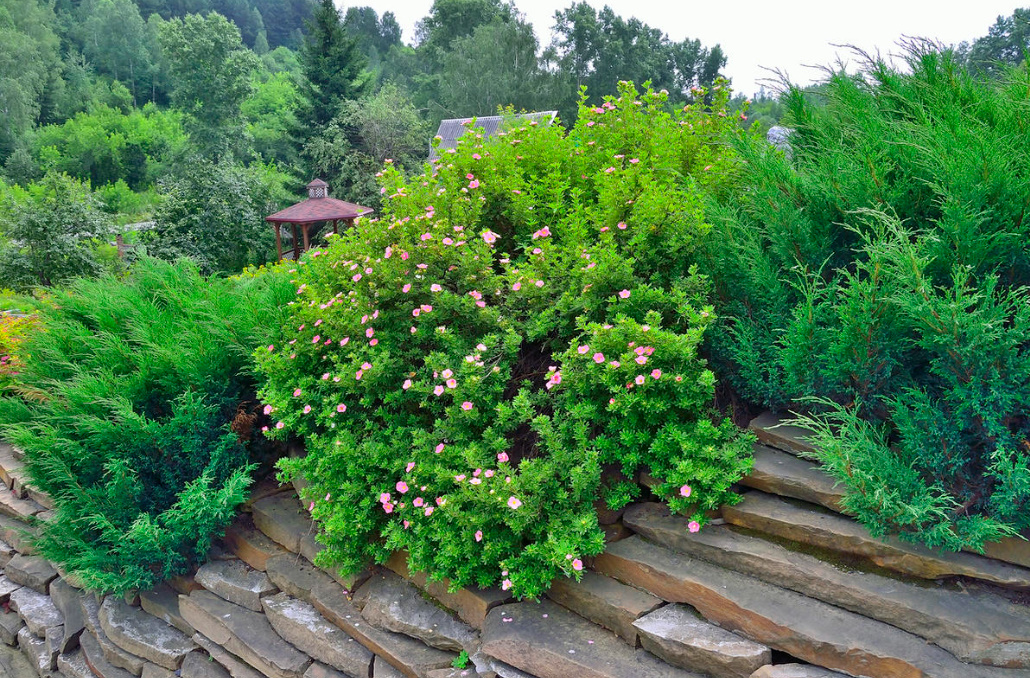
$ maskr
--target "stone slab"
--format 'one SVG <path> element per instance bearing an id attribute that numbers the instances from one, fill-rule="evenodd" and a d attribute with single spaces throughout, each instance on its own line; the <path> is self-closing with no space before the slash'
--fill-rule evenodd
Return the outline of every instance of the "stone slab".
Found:
<path id="1" fill-rule="evenodd" d="M 355 678 L 364 678 L 369 675 L 373 654 L 356 640 L 334 625 L 329 623 L 311 604 L 283 593 L 264 598 L 262 602 L 266 616 L 277 633 L 291 644 L 317 661 L 322 662 Z"/>
<path id="2" fill-rule="evenodd" d="M 390 571 L 385 571 L 372 576 L 355 595 L 355 605 L 361 608 L 363 617 L 370 623 L 380 628 L 416 638 L 433 647 L 456 652 L 463 650 L 472 652 L 478 641 L 478 635 L 470 626 L 458 620 L 452 615 L 425 599 L 417 587 Z"/>
<path id="3" fill-rule="evenodd" d="M 180 674 L 181 678 L 231 678 L 228 671 L 210 657 L 200 652 L 192 652 L 184 660 Z"/>
<path id="4" fill-rule="evenodd" d="M 752 673 L 773 660 L 770 648 L 741 637 L 699 618 L 697 613 L 683 605 L 673 604 L 657 610 L 637 620 L 634 625 L 640 632 L 640 638 L 644 649 L 673 665 L 697 671 L 718 678 L 749 678 Z"/>
<path id="5" fill-rule="evenodd" d="M 39 505 L 45 510 L 56 510 L 56 504 L 53 499 L 47 494 L 32 487 L 27 487 L 28 498 L 30 499 Z"/>
<path id="6" fill-rule="evenodd" d="M 68 652 L 78 647 L 78 638 L 85 628 L 85 619 L 80 598 L 82 593 L 70 585 L 62 578 L 57 578 L 50 583 L 49 591 L 51 600 L 64 617 L 64 637 L 60 648 L 60 652 Z"/>
<path id="7" fill-rule="evenodd" d="M 779 665 L 768 665 L 761 668 L 751 675 L 750 678 L 848 678 L 843 674 L 816 666 L 803 664 L 781 664 Z"/>
<path id="8" fill-rule="evenodd" d="M 698 678 L 698 674 L 666 664 L 647 652 L 631 648 L 612 633 L 572 613 L 553 602 L 545 600 L 539 603 L 507 603 L 491 610 L 483 626 L 481 649 L 483 653 L 541 678 L 615 678 L 625 676 L 649 676 L 653 678 Z"/>
<path id="9" fill-rule="evenodd" d="M 290 484 L 279 483 L 273 474 L 258 481 L 251 486 L 249 495 L 243 506 L 244 511 L 249 512 L 252 510 L 253 504 L 267 497 L 277 494 L 294 491 Z"/>
<path id="10" fill-rule="evenodd" d="M 152 615 L 170 624 L 187 635 L 192 636 L 196 630 L 181 616 L 179 609 L 179 595 L 166 584 L 161 584 L 149 591 L 145 591 L 140 594 L 140 603 L 143 610 Z"/>
<path id="11" fill-rule="evenodd" d="M 26 520 L 41 513 L 47 509 L 30 497 L 20 498 L 13 492 L 0 490 L 0 514 L 21 520 Z"/>
<path id="12" fill-rule="evenodd" d="M 1021 537 L 1011 537 L 985 545 L 984 555 L 990 558 L 1007 562 L 1025 567 L 1030 569 L 1030 530 L 1025 530 Z"/>
<path id="13" fill-rule="evenodd" d="M 272 557 L 286 553 L 285 549 L 255 527 L 251 514 L 241 514 L 227 529 L 223 540 L 231 552 L 256 570 L 265 571 L 267 560 Z"/>
<path id="14" fill-rule="evenodd" d="M 34 678 L 39 675 L 29 658 L 22 651 L 15 647 L 11 646 L 0 646 L 0 676 L 15 678 Z"/>
<path id="15" fill-rule="evenodd" d="M 20 554 L 13 557 L 4 570 L 6 577 L 18 584 L 29 587 L 42 594 L 48 594 L 49 583 L 57 578 L 57 572 L 50 562 L 43 558 L 36 556 L 27 556 Z"/>
<path id="16" fill-rule="evenodd" d="M 584 571 L 580 582 L 564 577 L 556 579 L 547 593 L 547 597 L 577 614 L 614 632 L 632 646 L 639 647 L 637 630 L 633 622 L 664 605 L 664 601 L 647 593 L 591 571 Z"/>
<path id="17" fill-rule="evenodd" d="M 372 678 L 405 678 L 405 674 L 394 667 L 380 657 L 376 657 L 373 665 L 373 669 L 371 674 Z"/>
<path id="18" fill-rule="evenodd" d="M 300 553 L 301 541 L 305 535 L 315 531 L 315 525 L 294 494 L 288 493 L 278 493 L 259 500 L 252 505 L 252 515 L 255 526 L 268 537 L 293 553 Z"/>
<path id="19" fill-rule="evenodd" d="M 64 640 L 65 631 L 63 626 L 51 627 L 47 629 L 44 637 L 45 651 L 49 659 L 50 666 L 56 670 L 56 660 L 60 653 Z"/>
<path id="20" fill-rule="evenodd" d="M 759 443 L 753 446 L 754 462 L 750 474 L 740 480 L 741 484 L 771 494 L 794 498 L 823 506 L 843 514 L 840 503 L 845 493 L 845 488 L 816 464 Z"/>
<path id="21" fill-rule="evenodd" d="M 278 590 L 265 573 L 254 569 L 242 561 L 235 560 L 212 561 L 201 566 L 195 574 L 195 580 L 207 589 L 228 601 L 255 611 L 262 611 L 261 597 L 276 593 Z"/>
<path id="22" fill-rule="evenodd" d="M 667 600 L 691 605 L 710 621 L 753 640 L 811 663 L 857 676 L 932 676 L 936 678 L 1002 678 L 1030 678 L 1030 671 L 963 664 L 943 649 L 926 643 L 924 639 L 891 626 L 817 600 L 643 541 L 638 535 L 612 545 L 596 559 L 597 570 L 624 582 L 648 590 Z"/>
<path id="23" fill-rule="evenodd" d="M 310 594 L 310 602 L 323 617 L 357 640 L 369 650 L 384 659 L 410 678 L 420 678 L 430 670 L 449 666 L 457 654 L 430 647 L 419 641 L 405 635 L 378 629 L 365 621 L 360 612 L 349 599 L 346 590 L 334 581 L 318 585 Z"/>
<path id="24" fill-rule="evenodd" d="M 63 616 L 53 603 L 48 595 L 40 593 L 30 588 L 23 587 L 10 594 L 10 607 L 20 615 L 25 622 L 30 632 L 39 637 L 43 637 L 48 627 L 63 625 Z"/>
<path id="25" fill-rule="evenodd" d="M 334 583 L 333 579 L 328 574 L 297 554 L 286 553 L 282 555 L 271 557 L 267 562 L 266 572 L 273 584 L 281 590 L 296 598 L 309 600 L 314 589 L 321 585 L 330 585 Z"/>
<path id="26" fill-rule="evenodd" d="M 6 444 L 0 444 L 0 480 L 9 490 L 13 487 L 15 475 L 21 475 L 23 471 L 24 463 L 15 453 L 12 447 Z"/>
<path id="27" fill-rule="evenodd" d="M 19 520 L 4 515 L 0 515 L 0 540 L 11 546 L 19 553 L 26 555 L 33 555 L 35 552 L 32 542 L 36 534 L 37 530 L 28 524 Z"/>
<path id="28" fill-rule="evenodd" d="M 36 674 L 40 678 L 47 678 L 51 676 L 54 668 L 51 664 L 51 659 L 46 650 L 44 640 L 34 635 L 26 628 L 22 628 L 18 634 L 18 646 Z"/>
<path id="29" fill-rule="evenodd" d="M 350 678 L 350 675 L 344 673 L 322 663 L 314 661 L 304 674 L 304 678 Z M 367 673 L 360 678 L 364 678 L 369 674 Z"/>
<path id="30" fill-rule="evenodd" d="M 625 520 L 643 537 L 674 550 L 806 595 L 887 623 L 930 640 L 966 662 L 991 664 L 1013 668 L 1030 667 L 1030 612 L 1025 605 L 1019 605 L 982 587 L 971 585 L 956 589 L 933 584 L 918 584 L 869 572 L 841 568 L 810 555 L 793 551 L 762 539 L 739 533 L 726 526 L 709 526 L 697 533 L 688 533 L 686 518 L 670 515 L 666 506 L 659 504 L 637 504 L 627 511 Z"/>
<path id="31" fill-rule="evenodd" d="M 12 546 L 0 539 L 0 568 L 5 567 L 17 552 Z"/>
<path id="32" fill-rule="evenodd" d="M 192 639 L 209 654 L 211 658 L 226 671 L 233 678 L 262 678 L 263 675 L 237 657 L 201 634 L 196 632 Z"/>
<path id="33" fill-rule="evenodd" d="M 880 566 L 910 575 L 930 579 L 935 579 L 958 575 L 982 580 L 1003 586 L 1020 589 L 1030 589 L 1030 570 L 969 553 L 939 553 L 922 546 L 902 542 L 896 539 L 876 539 L 855 520 L 836 514 L 811 510 L 797 506 L 777 497 L 756 491 L 745 493 L 743 501 L 736 505 L 723 507 L 723 516 L 727 522 L 805 544 L 865 558 Z"/>
<path id="34" fill-rule="evenodd" d="M 85 632 L 80 637 L 80 645 L 86 664 L 93 673 L 100 678 L 130 678 L 135 675 L 122 668 L 115 666 L 109 662 L 95 637 L 90 632 Z"/>
<path id="35" fill-rule="evenodd" d="M 764 412 L 749 423 L 749 429 L 756 434 L 759 441 L 771 447 L 800 456 L 811 455 L 817 450 L 808 439 L 812 434 L 806 429 L 786 422 L 791 419 L 790 415 L 782 416 L 769 412 Z"/>
<path id="36" fill-rule="evenodd" d="M 131 606 L 115 596 L 108 596 L 102 603 L 99 613 L 100 624 L 106 636 L 125 651 L 134 654 L 169 670 L 177 670 L 185 656 L 197 647 L 182 631 L 137 607 Z"/>
<path id="37" fill-rule="evenodd" d="M 485 589 L 473 588 L 460 589 L 454 592 L 449 592 L 449 581 L 445 579 L 437 582 L 429 582 L 426 574 L 421 572 L 410 572 L 407 566 L 407 554 L 403 552 L 395 552 L 386 563 L 386 567 L 402 577 L 409 580 L 441 604 L 455 612 L 461 620 L 477 629 L 481 628 L 487 614 L 493 608 L 500 604 L 513 600 L 512 596 L 495 587 Z"/>
<path id="38" fill-rule="evenodd" d="M 199 632 L 271 678 L 300 678 L 311 661 L 309 657 L 295 649 L 275 632 L 264 615 L 227 601 L 208 591 L 195 591 L 188 596 L 180 596 L 180 611 L 185 620 Z"/>
<path id="39" fill-rule="evenodd" d="M 140 678 L 176 678 L 176 673 L 158 665 L 149 662 L 145 664 L 142 672 Z"/>
<path id="40" fill-rule="evenodd" d="M 19 615 L 15 612 L 4 612 L 0 611 L 0 638 L 6 645 L 11 646 L 17 645 L 17 635 L 21 628 L 24 627 L 24 623 Z"/>
<path id="41" fill-rule="evenodd" d="M 0 604 L 6 603 L 9 599 L 10 594 L 20 588 L 21 588 L 21 585 L 14 582 L 10 579 L 3 575 L 0 575 Z"/>
<path id="42" fill-rule="evenodd" d="M 91 670 L 87 663 L 82 650 L 77 648 L 69 652 L 64 653 L 58 656 L 57 661 L 57 669 L 67 678 L 96 678 L 96 674 Z"/>
<path id="43" fill-rule="evenodd" d="M 79 641 L 81 646 L 84 638 L 90 636 L 100 649 L 105 660 L 115 667 L 123 669 L 134 675 L 139 676 L 145 663 L 144 659 L 123 649 L 108 638 L 103 629 L 100 619 L 100 610 L 101 602 L 92 594 L 84 593 L 80 598 L 86 629 L 80 636 Z M 87 651 L 87 660 L 92 656 Z"/>

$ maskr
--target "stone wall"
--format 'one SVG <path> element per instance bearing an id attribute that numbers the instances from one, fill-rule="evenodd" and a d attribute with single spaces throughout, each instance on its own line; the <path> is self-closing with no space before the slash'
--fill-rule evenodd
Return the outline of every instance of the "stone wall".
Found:
<path id="1" fill-rule="evenodd" d="M 558 580 L 542 602 L 517 602 L 499 589 L 449 591 L 446 583 L 428 583 L 422 573 L 408 573 L 403 552 L 358 577 L 345 578 L 311 564 L 319 549 L 314 527 L 292 487 L 260 482 L 244 510 L 198 571 L 137 595 L 100 598 L 80 590 L 49 563 L 31 553 L 28 520 L 48 520 L 50 500 L 25 486 L 17 452 L 0 443 L 0 583 L 0 675 L 78 678 L 262 678 L 432 678 L 486 676 L 536 678 L 789 678 L 843 676 L 965 678 L 1030 678 L 1030 550 L 1017 541 L 1004 546 L 1004 561 L 971 554 L 938 554 L 897 542 L 874 539 L 839 510 L 840 488 L 808 462 L 788 453 L 799 444 L 781 431 L 764 428 L 753 475 L 745 481 L 745 499 L 696 534 L 657 502 L 604 514 L 608 551 L 590 562 L 581 582 Z M 465 669 L 451 667 L 462 650 L 471 658 Z"/>

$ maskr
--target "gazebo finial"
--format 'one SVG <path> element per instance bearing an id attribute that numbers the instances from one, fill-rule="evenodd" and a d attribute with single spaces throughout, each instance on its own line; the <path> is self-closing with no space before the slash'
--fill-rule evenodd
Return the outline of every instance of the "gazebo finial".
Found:
<path id="1" fill-rule="evenodd" d="M 329 195 L 329 187 L 327 183 L 320 179 L 317 178 L 307 185 L 308 193 L 310 199 L 327 198 Z"/>

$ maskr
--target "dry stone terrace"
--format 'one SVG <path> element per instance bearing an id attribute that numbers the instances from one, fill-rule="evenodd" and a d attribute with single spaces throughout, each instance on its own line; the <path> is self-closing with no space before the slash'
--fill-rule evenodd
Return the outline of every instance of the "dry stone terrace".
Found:
<path id="1" fill-rule="evenodd" d="M 515 601 L 500 589 L 456 590 L 408 570 L 405 553 L 354 578 L 314 567 L 316 530 L 292 487 L 264 480 L 204 565 L 195 572 L 139 594 L 97 599 L 27 548 L 32 519 L 46 519 L 49 500 L 26 485 L 18 451 L 0 443 L 0 642 L 0 677 L 125 678 L 465 678 L 492 676 L 507 678 L 824 678 L 849 675 L 876 678 L 1030 678 L 1030 545 L 1017 539 L 990 547 L 987 554 L 941 554 L 893 540 L 875 540 L 840 509 L 841 490 L 811 462 L 796 456 L 811 450 L 801 431 L 779 426 L 770 414 L 752 423 L 759 434 L 754 471 L 742 484 L 743 500 L 696 534 L 661 504 L 644 502 L 605 517 L 608 551 L 596 558 L 580 582 L 560 579 L 541 602 Z M 462 650 L 472 658 L 463 670 L 451 665 Z"/>

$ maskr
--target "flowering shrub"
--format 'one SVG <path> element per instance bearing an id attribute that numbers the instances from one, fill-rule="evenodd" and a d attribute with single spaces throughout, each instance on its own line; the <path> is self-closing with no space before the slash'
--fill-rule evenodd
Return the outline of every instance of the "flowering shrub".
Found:
<path id="1" fill-rule="evenodd" d="M 669 114 L 664 93 L 643 93 L 624 83 L 620 95 L 597 108 L 583 108 L 573 131 L 527 123 L 485 140 L 474 128 L 432 170 L 409 181 L 389 165 L 382 174 L 384 213 L 379 221 L 365 222 L 297 264 L 292 318 L 279 340 L 257 351 L 271 436 L 302 435 L 308 456 L 280 462 L 284 475 L 306 477 L 305 502 L 322 527 L 320 563 L 351 571 L 406 548 L 413 568 L 458 585 L 498 585 L 521 596 L 537 596 L 557 574 L 578 575 L 584 558 L 604 549 L 593 502 L 602 497 L 612 509 L 622 507 L 640 494 L 635 474 L 645 469 L 660 480 L 657 490 L 699 527 L 707 510 L 734 499 L 728 487 L 750 468 L 749 441 L 728 422 L 712 422 L 713 376 L 696 352 L 713 313 L 704 303 L 705 283 L 688 261 L 705 228 L 698 192 L 706 185 L 718 191 L 729 183 L 733 161 L 716 139 L 735 124 L 725 113 L 727 92 L 719 90 L 712 110 L 689 108 Z"/>
<path id="2" fill-rule="evenodd" d="M 34 322 L 34 317 L 28 316 L 0 315 L 0 395 L 15 385 L 17 376 L 21 368 L 16 349 L 22 344 L 27 332 Z"/>

